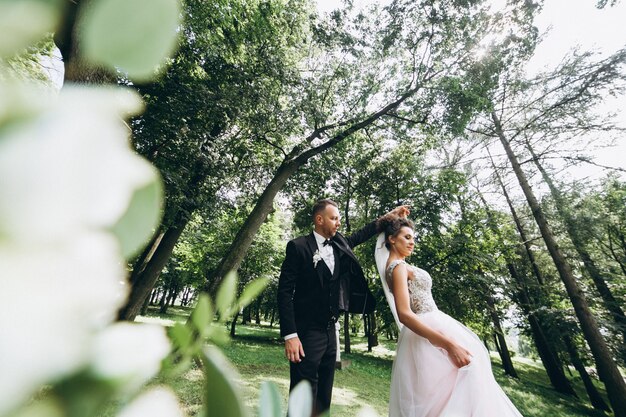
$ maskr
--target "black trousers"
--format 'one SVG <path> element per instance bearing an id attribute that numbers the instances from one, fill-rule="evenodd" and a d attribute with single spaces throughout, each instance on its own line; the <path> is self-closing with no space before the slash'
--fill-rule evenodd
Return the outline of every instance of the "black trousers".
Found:
<path id="1" fill-rule="evenodd" d="M 324 329 L 309 329 L 303 334 L 298 334 L 303 347 L 305 356 L 300 363 L 296 363 L 290 362 L 290 390 L 303 380 L 307 380 L 311 384 L 314 404 L 313 415 L 321 414 L 330 408 L 334 378 L 337 346 L 335 326 L 333 324 Z"/>

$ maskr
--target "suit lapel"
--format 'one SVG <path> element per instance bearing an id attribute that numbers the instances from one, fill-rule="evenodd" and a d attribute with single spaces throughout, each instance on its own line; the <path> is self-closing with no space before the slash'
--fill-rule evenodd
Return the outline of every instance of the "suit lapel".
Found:
<path id="1" fill-rule="evenodd" d="M 326 265 L 323 259 L 320 259 L 317 264 L 314 268 L 318 276 L 322 288 L 324 284 L 324 271 L 328 271 L 330 274 L 330 271 Z M 312 232 L 307 236 L 306 242 L 311 252 L 312 256 L 318 251 L 318 248 L 316 240 Z M 313 262 L 312 257 L 310 262 Z"/>

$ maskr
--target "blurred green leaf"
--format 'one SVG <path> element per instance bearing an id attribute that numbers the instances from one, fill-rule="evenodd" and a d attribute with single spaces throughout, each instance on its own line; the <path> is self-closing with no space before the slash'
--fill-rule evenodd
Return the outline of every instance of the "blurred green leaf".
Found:
<path id="1" fill-rule="evenodd" d="M 168 331 L 175 345 L 182 349 L 188 347 L 192 341 L 192 333 L 188 326 L 181 323 L 175 323 L 173 327 Z"/>
<path id="2" fill-rule="evenodd" d="M 269 278 L 259 278 L 249 283 L 244 289 L 239 299 L 238 304 L 240 308 L 243 308 L 250 304 L 261 292 L 265 289 L 269 282 Z"/>
<path id="3" fill-rule="evenodd" d="M 234 271 L 230 271 L 223 280 L 218 290 L 216 298 L 216 308 L 220 315 L 220 321 L 224 322 L 228 320 L 234 311 L 235 306 L 233 305 L 236 297 L 237 287 L 237 273 Z"/>
<path id="4" fill-rule="evenodd" d="M 312 409 L 312 391 L 309 381 L 304 380 L 294 387 L 290 394 L 288 409 L 288 417 L 309 417 Z"/>
<path id="5" fill-rule="evenodd" d="M 213 313 L 210 299 L 207 294 L 201 294 L 199 298 L 196 306 L 193 311 L 191 315 L 191 319 L 193 323 L 198 331 L 203 337 L 206 336 L 208 326 L 210 326 L 213 317 Z"/>
<path id="6" fill-rule="evenodd" d="M 238 374 L 223 355 L 220 350 L 212 346 L 207 346 L 203 351 L 202 358 L 205 377 L 204 404 L 203 417 L 242 417 L 247 416 L 247 410 L 237 387 L 234 382 L 239 378 Z"/>
<path id="7" fill-rule="evenodd" d="M 9 56 L 33 44 L 43 37 L 46 33 L 53 32 L 57 24 L 60 17 L 60 5 L 58 0 L 0 0 L 0 34 L 0 56 Z"/>
<path id="8" fill-rule="evenodd" d="M 179 4 L 177 0 L 98 0 L 85 12 L 81 25 L 83 29 L 81 46 L 86 57 L 97 63 L 119 68 L 128 73 L 131 79 L 140 81 L 152 78 L 156 69 L 173 51 L 175 47 L 180 16 Z"/>
<path id="9" fill-rule="evenodd" d="M 118 239 L 120 244 L 123 256 L 128 259 L 134 256 L 145 244 L 158 225 L 161 215 L 161 206 L 163 193 L 161 181 L 156 179 L 154 181 L 143 187 L 136 190 L 132 197 L 126 212 L 118 221 L 111 230 Z"/>
<path id="10" fill-rule="evenodd" d="M 226 329 L 222 326 L 212 326 L 210 330 L 210 335 L 209 337 L 211 341 L 216 344 L 221 345 L 227 344 L 230 340 L 230 336 Z"/>
<path id="11" fill-rule="evenodd" d="M 50 417 L 65 417 L 66 415 L 58 402 L 49 398 L 45 398 L 47 399 L 37 401 L 11 414 L 11 417 L 43 417 L 41 416 Z"/>
<path id="12" fill-rule="evenodd" d="M 259 417 L 271 417 L 282 416 L 281 403 L 280 395 L 276 384 L 266 381 L 261 384 L 259 404 Z"/>

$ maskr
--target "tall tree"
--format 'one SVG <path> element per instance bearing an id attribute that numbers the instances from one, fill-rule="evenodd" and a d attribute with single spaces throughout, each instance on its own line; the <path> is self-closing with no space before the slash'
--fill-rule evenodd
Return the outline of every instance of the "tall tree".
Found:
<path id="1" fill-rule="evenodd" d="M 511 258 L 512 254 L 504 252 L 505 259 L 507 268 L 517 292 L 520 307 L 527 317 L 531 331 L 531 335 L 534 341 L 541 360 L 552 385 L 556 390 L 568 395 L 575 395 L 574 390 L 564 374 L 562 364 L 558 357 L 556 350 L 547 337 L 547 331 L 542 323 L 541 319 L 537 314 L 537 305 L 531 297 L 525 277 L 518 270 Z M 483 202 L 489 221 L 489 225 L 492 231 L 499 237 L 501 242 L 505 241 L 504 237 L 498 228 L 495 215 L 480 192 L 479 196 Z M 508 202 L 512 211 L 513 217 L 519 221 L 517 214 L 511 203 L 503 183 L 500 182 Z M 519 231 L 521 228 L 521 224 L 515 224 Z M 501 181 L 498 175 L 498 181 Z M 543 281 L 541 277 L 538 278 Z"/>
<path id="2" fill-rule="evenodd" d="M 603 306 L 610 312 L 611 318 L 616 322 L 616 328 L 622 335 L 622 348 L 621 352 L 624 361 L 626 361 L 626 317 L 618 301 L 613 294 L 597 264 L 592 257 L 588 248 L 571 212 L 569 205 L 544 166 L 530 143 L 525 142 L 534 163 L 548 187 L 555 204 L 558 213 L 564 225 L 568 235 L 575 249 L 583 263 L 585 269 L 592 280 L 603 301 Z"/>
<path id="3" fill-rule="evenodd" d="M 212 215 L 211 210 L 226 193 L 240 194 L 238 183 L 246 183 L 248 176 L 265 177 L 265 165 L 275 157 L 266 147 L 273 132 L 280 136 L 292 128 L 288 121 L 279 119 L 286 91 L 290 89 L 306 25 L 305 3 L 299 0 L 283 1 L 227 1 L 208 3 L 197 0 L 186 0 L 183 9 L 185 18 L 181 31 L 180 49 L 161 81 L 137 87 L 147 103 L 147 111 L 133 122 L 134 143 L 137 149 L 158 167 L 164 178 L 166 193 L 165 216 L 159 232 L 162 238 L 153 240 L 152 245 L 134 265 L 132 277 L 132 292 L 127 304 L 120 312 L 120 318 L 132 320 L 156 281 L 193 213 L 200 209 L 207 218 Z"/>
<path id="4" fill-rule="evenodd" d="M 238 268 L 256 232 L 273 206 L 273 201 L 291 176 L 312 158 L 329 150 L 361 130 L 386 125 L 394 125 L 405 131 L 420 128 L 428 121 L 436 125 L 438 105 L 449 110 L 443 118 L 449 129 L 458 129 L 478 107 L 484 104 L 480 98 L 480 91 L 496 69 L 479 60 L 474 51 L 483 37 L 503 20 L 525 29 L 534 11 L 534 6 L 521 2 L 513 18 L 505 19 L 501 16 L 490 16 L 481 1 L 418 1 L 395 0 L 380 13 L 375 10 L 350 20 L 346 13 L 336 12 L 327 24 L 316 26 L 312 51 L 325 50 L 323 54 L 312 55 L 304 68 L 307 111 L 299 117 L 306 122 L 301 139 L 278 147 L 283 158 L 218 267 L 210 273 L 207 282 L 207 290 L 212 292 L 227 272 Z M 520 39 L 517 33 L 506 39 Z"/>
<path id="5" fill-rule="evenodd" d="M 565 63 L 556 74 L 552 74 L 529 83 L 517 84 L 517 92 L 510 83 L 503 86 L 504 93 L 493 101 L 498 103 L 488 115 L 490 126 L 483 131 L 486 135 L 496 137 L 501 144 L 518 181 L 561 279 L 565 287 L 595 360 L 599 375 L 605 386 L 613 409 L 617 416 L 626 416 L 626 386 L 589 306 L 587 299 L 576 280 L 571 267 L 557 241 L 551 227 L 520 163 L 519 157 L 513 147 L 513 141 L 523 134 L 533 129 L 537 131 L 548 128 L 566 127 L 568 122 L 579 120 L 581 106 L 589 107 L 601 99 L 603 90 L 607 88 L 613 88 L 622 75 L 620 69 L 626 59 L 626 51 L 622 50 L 605 60 L 594 63 L 588 63 L 586 57 L 576 57 L 570 62 Z M 533 97 L 529 91 L 533 91 L 537 95 Z"/>
<path id="6" fill-rule="evenodd" d="M 534 216 L 543 238 L 567 291 L 587 341 L 594 355 L 600 378 L 604 383 L 616 416 L 626 416 L 626 385 L 615 363 L 599 329 L 597 322 L 590 309 L 586 298 L 576 281 L 570 265 L 567 261 L 556 240 L 542 209 L 537 200 L 519 163 L 517 156 L 513 151 L 509 142 L 503 131 L 498 117 L 493 111 L 492 116 L 496 131 L 505 150 L 522 189 Z"/>

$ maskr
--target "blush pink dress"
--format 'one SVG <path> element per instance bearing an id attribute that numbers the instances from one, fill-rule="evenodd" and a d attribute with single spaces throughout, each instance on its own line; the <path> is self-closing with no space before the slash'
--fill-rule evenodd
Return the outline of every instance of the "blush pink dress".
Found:
<path id="1" fill-rule="evenodd" d="M 492 373 L 488 352 L 480 340 L 470 329 L 438 309 L 433 299 L 431 291 L 432 279 L 426 271 L 407 264 L 409 271 L 408 287 L 411 309 L 424 324 L 452 338 L 463 347 L 470 351 L 473 357 L 470 364 L 462 368 L 458 368 L 451 362 L 446 351 L 431 344 L 427 339 L 420 336 L 404 326 L 400 332 L 392 372 L 389 412 L 389 417 L 504 417 L 521 415 L 497 383 Z M 393 269 L 403 261 L 398 260 L 392 262 L 387 268 L 385 276 L 390 289 Z"/>

